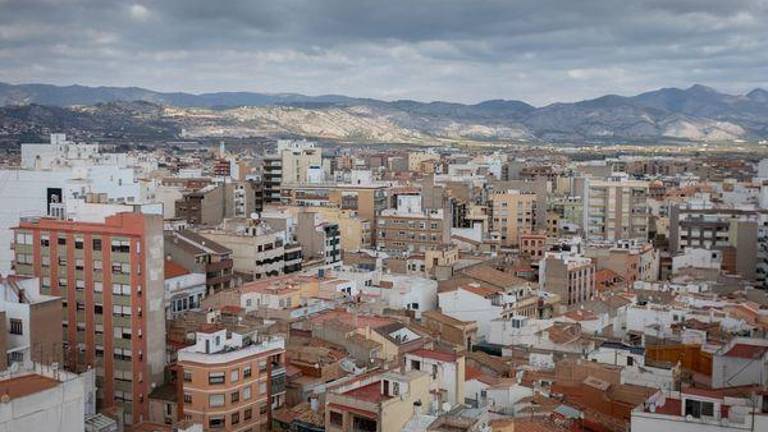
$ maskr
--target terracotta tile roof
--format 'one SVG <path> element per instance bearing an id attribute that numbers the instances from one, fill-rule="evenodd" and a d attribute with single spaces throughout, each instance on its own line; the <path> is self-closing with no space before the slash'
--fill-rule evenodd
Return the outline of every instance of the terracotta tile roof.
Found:
<path id="1" fill-rule="evenodd" d="M 365 401 L 377 403 L 384 400 L 392 398 L 381 393 L 380 381 L 376 381 L 376 382 L 347 391 L 342 395 Z"/>
<path id="2" fill-rule="evenodd" d="M 465 368 L 465 381 L 469 381 L 475 379 L 485 384 L 492 385 L 496 383 L 498 379 L 484 373 L 480 369 L 466 365 Z"/>
<path id="3" fill-rule="evenodd" d="M 59 385 L 59 381 L 43 376 L 35 374 L 30 374 L 0 381 L 0 394 L 7 394 L 11 400 L 23 397 L 50 389 Z"/>
<path id="4" fill-rule="evenodd" d="M 513 274 L 498 270 L 488 265 L 482 264 L 462 268 L 461 273 L 469 277 L 489 284 L 501 289 L 505 289 L 510 287 L 529 284 L 527 281 L 518 277 Z"/>
<path id="5" fill-rule="evenodd" d="M 419 349 L 409 353 L 408 355 L 412 355 L 420 357 L 428 358 L 444 362 L 456 362 L 457 358 L 457 355 L 452 353 L 443 352 L 424 349 Z"/>
<path id="6" fill-rule="evenodd" d="M 497 289 L 485 286 L 481 286 L 477 284 L 471 283 L 472 284 L 463 285 L 458 288 L 472 293 L 482 297 L 486 297 L 494 295 L 500 292 Z"/>
<path id="7" fill-rule="evenodd" d="M 170 279 L 192 273 L 190 271 L 179 264 L 171 260 L 166 260 L 165 262 L 164 269 L 165 279 Z"/>
<path id="8" fill-rule="evenodd" d="M 735 344 L 729 351 L 725 353 L 725 357 L 734 357 L 746 359 L 758 359 L 764 356 L 768 350 L 768 346 L 762 346 L 743 344 Z"/>

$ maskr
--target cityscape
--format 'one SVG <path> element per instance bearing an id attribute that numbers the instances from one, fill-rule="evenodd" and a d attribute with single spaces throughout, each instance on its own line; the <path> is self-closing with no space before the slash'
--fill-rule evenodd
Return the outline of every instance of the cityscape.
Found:
<path id="1" fill-rule="evenodd" d="M 352 2 L 121 2 L 0 0 L 0 432 L 661 432 L 768 432 L 768 99 L 764 27 L 768 6 L 763 0 L 733 2 L 639 1 L 622 11 L 610 2 L 410 2 L 362 6 Z"/>

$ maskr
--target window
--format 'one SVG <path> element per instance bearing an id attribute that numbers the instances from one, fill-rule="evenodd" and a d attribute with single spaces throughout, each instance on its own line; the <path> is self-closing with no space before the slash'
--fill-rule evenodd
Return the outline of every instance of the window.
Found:
<path id="1" fill-rule="evenodd" d="M 191 371 L 189 371 L 185 370 L 183 373 L 183 378 L 185 382 L 191 382 L 192 380 L 192 375 Z"/>
<path id="2" fill-rule="evenodd" d="M 411 360 L 411 368 L 415 370 L 420 370 L 421 363 L 420 362 L 420 361 L 415 360 Z"/>
<path id="3" fill-rule="evenodd" d="M 82 238 L 76 238 L 75 241 L 75 249 L 77 249 L 82 250 L 83 248 L 84 243 Z"/>
<path id="4" fill-rule="evenodd" d="M 192 398 L 191 394 L 187 393 L 184 393 L 184 403 L 191 404 L 192 402 Z"/>
<path id="5" fill-rule="evenodd" d="M 19 319 L 11 318 L 10 321 L 10 333 L 13 334 L 18 335 L 22 335 L 23 333 L 23 325 L 21 320 Z"/>
<path id="6" fill-rule="evenodd" d="M 243 411 L 243 419 L 246 421 L 251 419 L 252 417 L 252 409 L 250 408 L 248 408 Z"/>
<path id="7" fill-rule="evenodd" d="M 102 240 L 97 238 L 92 240 L 92 247 L 93 251 L 102 251 Z"/>
<path id="8" fill-rule="evenodd" d="M 627 366 L 633 366 L 634 364 L 634 358 L 630 356 L 628 356 L 627 359 Z"/>
<path id="9" fill-rule="evenodd" d="M 251 377 L 252 373 L 252 371 L 251 367 L 245 367 L 243 370 L 243 378 L 247 378 Z"/>
<path id="10" fill-rule="evenodd" d="M 237 382 L 239 379 L 239 369 L 233 369 L 230 373 L 230 382 Z"/>
<path id="11" fill-rule="evenodd" d="M 130 240 L 112 240 L 111 245 L 111 251 L 114 253 L 130 253 Z"/>
<path id="12" fill-rule="evenodd" d="M 267 386 L 266 382 L 261 382 L 259 385 L 259 394 L 265 394 L 267 391 Z"/>
<path id="13" fill-rule="evenodd" d="M 219 429 L 224 428 L 225 424 L 225 418 L 222 416 L 217 416 L 213 417 L 209 417 L 209 428 L 214 429 Z"/>
<path id="14" fill-rule="evenodd" d="M 234 403 L 239 402 L 240 398 L 240 395 L 238 391 L 234 391 L 236 392 L 232 392 L 230 396 L 231 403 Z"/>
<path id="15" fill-rule="evenodd" d="M 75 268 L 77 270 L 84 270 L 84 260 L 82 259 L 76 259 Z"/>
<path id="16" fill-rule="evenodd" d="M 58 265 L 61 266 L 66 266 L 67 264 L 67 258 L 62 256 L 61 255 L 58 259 Z"/>
<path id="17" fill-rule="evenodd" d="M 335 411 L 331 411 L 330 414 L 330 421 L 331 425 L 340 428 L 343 426 L 343 414 Z"/>
<path id="18" fill-rule="evenodd" d="M 213 385 L 216 384 L 224 384 L 225 382 L 225 373 L 223 372 L 212 372 L 210 373 L 209 374 L 209 384 Z"/>
<path id="19" fill-rule="evenodd" d="M 234 412 L 236 413 L 231 414 L 231 419 L 230 423 L 231 425 L 235 425 L 239 423 L 240 419 L 239 412 Z"/>
<path id="20" fill-rule="evenodd" d="M 58 245 L 65 246 L 67 242 L 65 237 L 59 237 L 58 240 Z"/>
<path id="21" fill-rule="evenodd" d="M 251 386 L 247 386 L 242 389 L 242 394 L 243 400 L 250 400 L 251 398 Z"/>
<path id="22" fill-rule="evenodd" d="M 714 404 L 715 403 L 689 399 L 686 399 L 685 404 L 685 414 L 686 416 L 690 415 L 694 418 L 709 417 L 714 417 Z"/>
<path id="23" fill-rule="evenodd" d="M 357 431 L 364 432 L 373 432 L 377 431 L 377 422 L 374 420 L 361 417 L 353 416 L 353 429 Z"/>
<path id="24" fill-rule="evenodd" d="M 392 392 L 393 396 L 399 396 L 400 392 L 400 383 L 395 381 L 396 382 L 392 382 Z"/>
<path id="25" fill-rule="evenodd" d="M 212 394 L 210 395 L 209 396 L 209 405 L 211 408 L 220 407 L 224 406 L 225 402 L 225 395 L 223 394 Z"/>
<path id="26" fill-rule="evenodd" d="M 267 413 L 268 409 L 268 407 L 266 403 L 264 403 L 260 405 L 259 410 L 260 415 L 264 415 Z"/>

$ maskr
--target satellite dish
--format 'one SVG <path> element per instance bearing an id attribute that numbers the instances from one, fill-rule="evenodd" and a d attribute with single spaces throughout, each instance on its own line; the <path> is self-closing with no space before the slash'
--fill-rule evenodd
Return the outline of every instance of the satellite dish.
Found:
<path id="1" fill-rule="evenodd" d="M 446 412 L 450 411 L 451 407 L 451 404 L 447 402 L 446 402 L 442 404 L 442 409 L 445 413 Z"/>

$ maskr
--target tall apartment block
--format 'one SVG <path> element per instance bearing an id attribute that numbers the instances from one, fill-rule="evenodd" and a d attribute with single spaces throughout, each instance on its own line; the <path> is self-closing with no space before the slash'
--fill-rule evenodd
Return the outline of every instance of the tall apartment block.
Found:
<path id="1" fill-rule="evenodd" d="M 519 246 L 520 234 L 529 234 L 533 232 L 536 223 L 537 197 L 535 193 L 525 193 L 515 190 L 508 190 L 501 192 L 497 192 L 492 195 L 492 230 L 496 232 L 503 246 Z"/>
<path id="2" fill-rule="evenodd" d="M 280 198 L 281 184 L 295 184 L 316 183 L 317 177 L 322 173 L 322 152 L 320 148 L 315 146 L 315 142 L 284 140 L 278 140 L 276 154 L 267 154 L 263 156 L 262 173 L 264 188 L 264 202 L 278 202 Z"/>
<path id="3" fill-rule="evenodd" d="M 18 275 L 38 277 L 41 281 L 41 294 L 63 297 L 64 365 L 77 373 L 95 367 L 97 378 L 97 403 L 100 408 L 116 408 L 127 425 L 138 423 L 148 418 L 148 396 L 153 386 L 162 384 L 165 355 L 165 329 L 163 303 L 163 229 L 161 216 L 136 213 L 119 213 L 105 218 L 103 223 L 73 222 L 47 218 L 22 219 L 14 231 L 15 270 Z"/>
<path id="4" fill-rule="evenodd" d="M 253 333 L 230 330 L 219 324 L 205 324 L 197 331 L 194 345 L 178 350 L 178 373 L 182 376 L 181 383 L 183 395 L 180 418 L 202 424 L 205 430 L 240 431 L 269 431 L 271 409 L 283 406 L 285 395 L 285 340 L 278 336 L 259 338 Z"/>
<path id="5" fill-rule="evenodd" d="M 609 240 L 634 239 L 648 239 L 648 209 L 647 200 L 649 193 L 649 184 L 645 181 L 631 180 L 624 176 L 615 176 L 608 180 L 597 180 L 589 178 L 584 180 L 583 209 L 584 236 L 588 238 Z"/>

